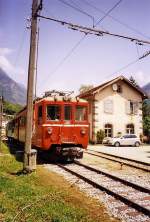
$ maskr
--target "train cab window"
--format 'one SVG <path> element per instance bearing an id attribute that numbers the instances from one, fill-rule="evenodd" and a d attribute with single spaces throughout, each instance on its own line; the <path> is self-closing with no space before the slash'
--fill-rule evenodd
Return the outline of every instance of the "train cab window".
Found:
<path id="1" fill-rule="evenodd" d="M 60 120 L 61 108 L 59 105 L 48 105 L 47 108 L 47 120 L 54 121 L 59 121 Z"/>
<path id="2" fill-rule="evenodd" d="M 72 111 L 72 107 L 69 105 L 65 105 L 64 108 L 64 120 L 66 121 L 70 121 L 71 119 L 72 113 L 71 115 Z"/>
<path id="3" fill-rule="evenodd" d="M 87 119 L 87 107 L 77 105 L 76 107 L 75 118 L 76 121 L 86 121 Z"/>
<path id="4" fill-rule="evenodd" d="M 38 109 L 38 124 L 41 124 L 42 122 L 42 106 L 39 106 Z"/>

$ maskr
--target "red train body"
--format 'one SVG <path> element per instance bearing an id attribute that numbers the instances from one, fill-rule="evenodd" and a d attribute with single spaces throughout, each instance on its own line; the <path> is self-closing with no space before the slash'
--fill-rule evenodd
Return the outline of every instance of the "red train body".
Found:
<path id="1" fill-rule="evenodd" d="M 83 154 L 82 148 L 85 150 L 88 144 L 89 136 L 88 109 L 88 103 L 82 99 L 76 98 L 72 98 L 65 96 L 53 96 L 51 95 L 38 100 L 34 103 L 33 122 L 33 128 L 32 145 L 42 151 L 45 151 L 51 157 L 62 157 L 67 159 L 82 158 Z M 14 120 L 8 123 L 7 130 L 7 137 L 25 143 L 26 113 L 26 108 L 25 108 L 17 114 Z"/>

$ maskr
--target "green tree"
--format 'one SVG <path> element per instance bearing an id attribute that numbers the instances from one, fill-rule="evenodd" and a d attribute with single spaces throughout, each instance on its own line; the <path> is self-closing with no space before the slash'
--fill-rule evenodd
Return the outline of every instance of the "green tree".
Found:
<path id="1" fill-rule="evenodd" d="M 148 137 L 150 141 L 150 99 L 145 99 L 147 100 L 144 100 L 142 109 L 143 111 L 143 127 L 144 135 L 148 136 Z"/>
<path id="2" fill-rule="evenodd" d="M 146 116 L 145 118 L 144 116 L 143 122 L 143 126 L 144 134 L 150 137 L 150 116 Z"/>
<path id="3" fill-rule="evenodd" d="M 4 101 L 3 104 L 3 109 L 4 113 L 8 114 L 9 115 L 13 115 L 18 112 L 23 108 L 22 106 L 18 104 L 14 104 L 7 101 Z"/>
<path id="4" fill-rule="evenodd" d="M 105 136 L 105 134 L 103 130 L 101 128 L 98 132 L 97 130 L 96 139 L 97 137 L 97 143 L 102 144 L 103 140 Z"/>
<path id="5" fill-rule="evenodd" d="M 138 83 L 137 82 L 133 77 L 134 76 L 130 76 L 129 80 L 135 87 L 139 87 Z"/>
<path id="6" fill-rule="evenodd" d="M 79 93 L 81 94 L 86 92 L 92 89 L 93 87 L 93 85 L 86 85 L 82 84 L 79 89 Z"/>

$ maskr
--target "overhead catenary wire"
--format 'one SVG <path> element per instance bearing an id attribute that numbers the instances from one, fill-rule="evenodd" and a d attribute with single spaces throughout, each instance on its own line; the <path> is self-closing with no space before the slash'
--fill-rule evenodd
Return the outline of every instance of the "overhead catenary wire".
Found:
<path id="1" fill-rule="evenodd" d="M 148 36 L 137 29 L 133 27 L 132 26 L 127 24 L 119 19 L 115 17 L 110 14 L 108 14 L 107 17 L 111 18 L 111 19 L 125 27 L 129 29 L 130 30 L 131 30 L 145 38 L 150 39 L 150 36 Z M 106 12 L 98 7 L 97 7 L 90 2 L 87 1 L 89 0 L 82 0 L 82 2 L 88 5 L 97 11 L 100 12 L 105 15 L 108 13 Z"/>
<path id="2" fill-rule="evenodd" d="M 82 39 L 78 39 L 80 40 L 70 49 L 72 50 L 69 50 L 69 51 L 65 57 L 60 61 L 56 67 L 50 74 L 51 77 L 63 64 L 76 49 L 83 41 L 86 37 L 87 35 L 86 33 L 85 35 L 80 38 Z M 100 18 L 101 21 L 99 21 L 99 19 L 97 21 L 95 26 L 96 28 L 97 22 L 99 23 L 98 24 L 103 21 L 106 17 L 107 16 L 104 16 Z M 118 5 L 119 4 L 115 4 L 115 8 L 113 5 L 113 11 Z M 111 8 L 108 10 L 109 14 L 112 10 L 112 8 Z M 47 79 L 49 76 L 48 74 Z"/>
<path id="3" fill-rule="evenodd" d="M 82 32 L 86 34 L 92 34 L 98 36 L 109 35 L 115 37 L 124 39 L 129 40 L 133 42 L 134 41 L 140 44 L 142 43 L 143 44 L 150 44 L 150 41 L 146 40 L 139 39 L 135 37 L 127 36 L 119 34 L 113 33 L 108 31 L 104 31 L 99 29 L 92 28 L 80 25 L 74 24 L 70 22 L 67 22 L 63 20 L 56 19 L 51 17 L 47 17 L 42 15 L 38 15 L 38 17 L 48 20 L 58 23 L 64 26 L 64 25 L 69 26 L 67 27 L 76 31 Z"/>
<path id="4" fill-rule="evenodd" d="M 119 0 L 111 9 L 107 11 L 103 17 L 97 21 L 96 26 L 102 21 L 105 19 L 103 18 L 106 18 L 118 5 L 124 0 Z"/>
<path id="5" fill-rule="evenodd" d="M 95 20 L 94 17 L 85 11 L 80 8 L 73 5 L 63 0 L 57 0 L 60 2 L 68 6 L 81 13 L 91 18 L 92 20 L 92 24 L 93 22 L 92 26 L 94 27 L 95 26 L 94 22 L 95 24 Z"/>
<path id="6" fill-rule="evenodd" d="M 78 7 L 80 7 L 76 4 L 78 3 L 73 2 L 73 0 L 69 0 Z M 96 23 L 98 23 L 99 20 L 96 21 L 98 22 L 94 23 L 94 27 L 98 26 L 97 25 Z M 102 30 L 108 31 L 103 27 L 102 26 L 100 27 L 104 29 Z M 104 16 L 99 19 L 101 20 L 102 19 L 103 21 L 104 17 L 103 19 Z M 95 17 L 93 15 L 94 19 L 95 21 Z M 99 24 L 101 22 L 100 20 Z M 81 10 L 81 7 L 80 8 Z"/>

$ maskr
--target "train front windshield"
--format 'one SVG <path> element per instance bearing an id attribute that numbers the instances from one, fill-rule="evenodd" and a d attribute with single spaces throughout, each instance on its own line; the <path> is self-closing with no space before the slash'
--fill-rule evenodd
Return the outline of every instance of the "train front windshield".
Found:
<path id="1" fill-rule="evenodd" d="M 76 106 L 75 117 L 75 121 L 86 121 L 87 119 L 87 107 L 79 105 Z"/>
<path id="2" fill-rule="evenodd" d="M 61 106 L 59 105 L 48 105 L 47 108 L 47 120 L 54 121 L 59 121 L 61 116 Z"/>
<path id="3" fill-rule="evenodd" d="M 68 121 L 67 122 L 72 120 L 73 116 L 74 116 L 74 118 L 75 122 L 83 122 L 87 121 L 87 108 L 86 106 L 78 105 L 75 106 L 75 110 L 74 110 L 72 105 L 64 105 L 64 109 L 63 114 L 64 112 L 64 118 L 63 116 L 64 121 Z M 60 121 L 61 119 L 62 113 L 61 115 L 62 106 L 60 105 L 48 105 L 47 108 L 47 120 L 50 121 Z M 74 115 L 73 115 L 73 110 L 75 111 Z"/>

